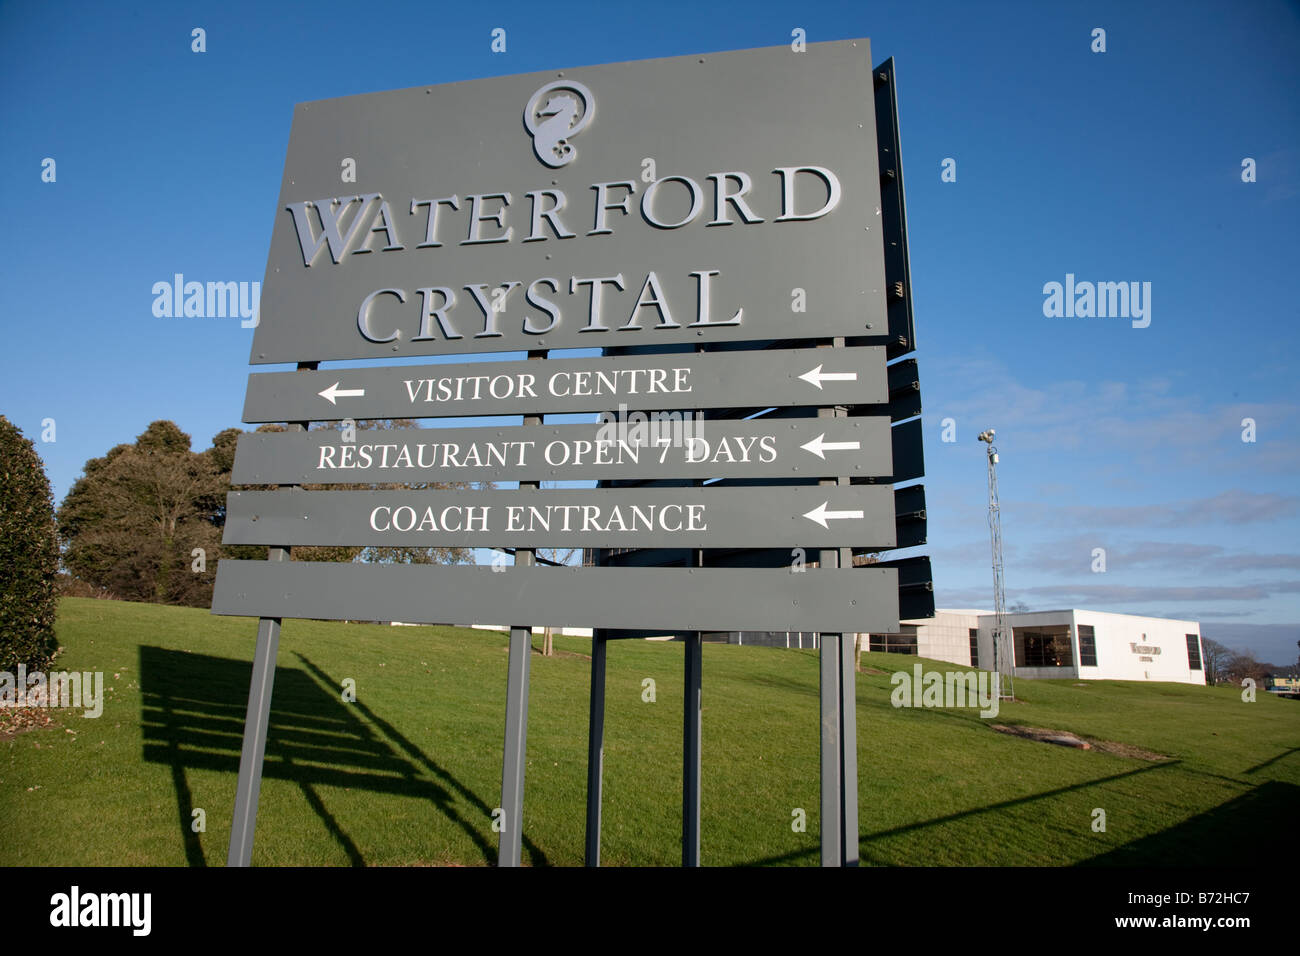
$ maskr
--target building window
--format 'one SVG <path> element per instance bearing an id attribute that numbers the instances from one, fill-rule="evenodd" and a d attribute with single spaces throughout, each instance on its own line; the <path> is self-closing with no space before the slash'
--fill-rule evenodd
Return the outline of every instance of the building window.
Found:
<path id="1" fill-rule="evenodd" d="M 970 657 L 970 664 L 975 667 L 979 667 L 979 659 L 978 636 L 979 632 L 977 628 L 971 628 L 969 631 Z"/>
<path id="2" fill-rule="evenodd" d="M 918 655 L 917 638 L 917 629 L 915 625 L 903 625 L 903 633 L 895 634 L 871 634 L 869 640 L 869 651 L 876 652 L 896 653 Z"/>
<path id="3" fill-rule="evenodd" d="M 1198 671 L 1202 669 L 1200 649 L 1198 636 L 1194 634 L 1187 634 L 1186 638 L 1189 666 L 1189 670 Z"/>
<path id="4" fill-rule="evenodd" d="M 1097 666 L 1095 635 L 1094 627 L 1089 625 L 1078 625 L 1080 666 L 1086 666 L 1093 667 Z"/>
<path id="5" fill-rule="evenodd" d="M 1061 626 L 1030 628 L 1013 628 L 1013 632 L 1017 639 L 1016 643 L 1023 648 L 1023 660 L 1019 666 L 1032 667 L 1069 667 L 1073 665 L 1072 651 L 1068 625 Z"/>

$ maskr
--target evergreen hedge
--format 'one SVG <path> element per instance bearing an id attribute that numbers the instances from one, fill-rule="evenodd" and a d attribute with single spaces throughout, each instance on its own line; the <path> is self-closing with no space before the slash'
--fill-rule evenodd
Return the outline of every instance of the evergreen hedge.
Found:
<path id="1" fill-rule="evenodd" d="M 25 664 L 29 670 L 47 670 L 57 649 L 55 626 L 59 553 L 50 486 L 42 462 L 33 445 L 7 418 L 0 414 L 0 671 L 15 672 L 19 664 Z"/>

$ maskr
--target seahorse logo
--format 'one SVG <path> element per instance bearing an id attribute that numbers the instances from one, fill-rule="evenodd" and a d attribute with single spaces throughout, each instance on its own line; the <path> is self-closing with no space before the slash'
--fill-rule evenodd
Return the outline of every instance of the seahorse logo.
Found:
<path id="1" fill-rule="evenodd" d="M 576 159 L 576 149 L 569 141 L 587 127 L 594 115 L 594 97 L 584 84 L 567 80 L 557 80 L 542 87 L 530 97 L 524 115 L 524 125 L 533 139 L 534 151 L 541 161 L 554 169 L 564 166 Z"/>

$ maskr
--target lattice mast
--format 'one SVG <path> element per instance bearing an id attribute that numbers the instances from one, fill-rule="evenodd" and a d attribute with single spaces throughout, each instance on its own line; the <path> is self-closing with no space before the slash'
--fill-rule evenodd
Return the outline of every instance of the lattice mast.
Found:
<path id="1" fill-rule="evenodd" d="M 994 669 L 1000 676 L 1000 698 L 1014 699 L 1014 646 L 1010 629 L 1007 625 L 1004 579 L 1003 553 L 996 465 L 1000 459 L 993 443 L 995 431 L 990 428 L 977 437 L 987 445 L 988 490 L 989 504 L 988 519 L 991 541 L 995 620 L 993 634 Z"/>

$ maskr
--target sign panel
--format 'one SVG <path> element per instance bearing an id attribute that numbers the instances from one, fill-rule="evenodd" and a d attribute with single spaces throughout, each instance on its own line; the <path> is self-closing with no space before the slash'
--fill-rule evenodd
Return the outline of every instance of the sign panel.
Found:
<path id="1" fill-rule="evenodd" d="M 345 419 L 466 417 L 550 413 L 606 412 L 623 406 L 635 410 L 805 406 L 829 404 L 880 405 L 890 400 L 883 347 L 836 349 L 801 349 L 591 358 L 376 367 L 360 369 L 300 370 L 249 375 L 243 422 L 334 421 Z"/>
<path id="2" fill-rule="evenodd" d="M 866 39 L 811 44 L 796 54 L 788 46 L 517 75 L 298 104 L 295 111 L 251 357 L 252 364 L 506 351 L 783 339 L 886 336 L 888 328 L 871 63 Z M 340 163 L 355 169 L 355 182 L 340 183 Z"/>
<path id="3" fill-rule="evenodd" d="M 240 437 L 232 477 L 232 485 L 401 483 L 662 478 L 873 476 L 893 473 L 888 417 L 788 421 L 704 421 L 687 412 L 617 422 L 552 426 L 357 430 L 355 441 L 344 442 L 340 430 L 246 434 Z"/>
<path id="4" fill-rule="evenodd" d="M 229 493 L 224 544 L 380 546 L 385 547 L 763 547 L 877 546 L 895 547 L 894 495 L 891 487 L 865 485 L 829 487 L 538 490 L 476 491 L 306 491 L 294 489 Z"/>
<path id="5" fill-rule="evenodd" d="M 570 412 L 608 411 L 624 406 L 637 410 L 731 406 L 775 407 L 821 405 L 882 405 L 889 400 L 884 348 L 869 345 L 860 349 L 796 349 L 627 356 L 587 359 L 548 359 L 543 362 L 479 362 L 470 364 L 396 365 L 380 368 L 301 369 L 293 372 L 267 372 L 249 376 L 243 421 L 341 421 L 345 419 L 421 419 Z"/>
<path id="6" fill-rule="evenodd" d="M 898 630 L 898 578 L 893 569 L 732 569 L 648 568 L 632 572 L 616 568 L 491 568 L 468 566 L 393 565 L 221 560 L 211 608 L 214 614 L 306 619 L 399 621 L 415 623 L 502 624 L 523 620 L 542 626 L 587 626 L 607 628 L 663 628 L 666 616 L 673 618 L 673 630 L 815 630 L 833 632 Z"/>

